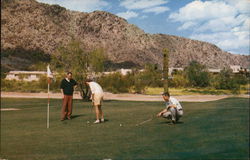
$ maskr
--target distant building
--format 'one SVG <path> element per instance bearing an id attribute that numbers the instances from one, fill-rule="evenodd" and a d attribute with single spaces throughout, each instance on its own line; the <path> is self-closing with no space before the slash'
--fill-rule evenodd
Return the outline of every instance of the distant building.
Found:
<path id="1" fill-rule="evenodd" d="M 112 72 L 102 72 L 102 74 L 107 75 L 117 73 L 114 71 L 110 71 Z"/>
<path id="2" fill-rule="evenodd" d="M 45 75 L 46 77 L 47 72 L 41 71 L 10 71 L 7 75 L 5 79 L 10 80 L 17 80 L 32 81 L 38 81 L 42 75 Z"/>
<path id="3" fill-rule="evenodd" d="M 184 71 L 184 68 L 178 68 L 170 67 L 168 73 L 170 75 L 172 75 L 173 72 L 180 71 Z"/>
<path id="4" fill-rule="evenodd" d="M 123 75 L 127 75 L 128 73 L 132 73 L 132 69 L 123 69 L 123 68 L 117 71 L 119 72 Z"/>
<path id="5" fill-rule="evenodd" d="M 220 73 L 221 71 L 221 69 L 208 69 L 208 72 L 213 73 Z"/>
<path id="6" fill-rule="evenodd" d="M 230 69 L 232 69 L 233 73 L 240 73 L 238 72 L 243 71 L 243 68 L 239 65 L 232 65 L 231 64 Z"/>
<path id="7" fill-rule="evenodd" d="M 16 80 L 33 81 L 37 81 L 39 80 L 41 76 L 46 76 L 47 72 L 41 71 L 10 71 L 7 75 L 5 79 L 8 80 Z M 92 77 L 97 77 L 103 75 L 101 74 L 107 75 L 109 74 L 120 73 L 123 75 L 127 75 L 128 73 L 132 73 L 132 69 L 124 69 L 122 68 L 116 71 L 106 72 L 102 72 L 99 76 L 99 74 L 97 75 L 93 73 Z M 245 68 L 243 68 L 239 65 L 231 65 L 230 68 L 235 74 L 242 72 L 249 72 L 250 70 Z M 184 68 L 178 68 L 170 67 L 169 69 L 169 73 L 170 77 L 173 73 L 173 72 L 180 71 L 184 71 Z M 221 69 L 208 69 L 208 72 L 216 74 L 221 72 Z M 143 73 L 144 69 L 142 69 L 138 71 Z M 55 72 L 54 74 L 56 74 Z"/>

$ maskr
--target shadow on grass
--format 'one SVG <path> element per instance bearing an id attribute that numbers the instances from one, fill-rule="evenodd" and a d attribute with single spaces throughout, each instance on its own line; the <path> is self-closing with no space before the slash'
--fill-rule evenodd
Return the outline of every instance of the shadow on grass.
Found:
<path id="1" fill-rule="evenodd" d="M 80 115 L 73 115 L 72 114 L 71 119 L 73 119 L 84 116 L 83 114 L 78 114 Z"/>
<path id="2" fill-rule="evenodd" d="M 174 124 L 170 121 L 164 121 L 166 122 L 161 122 L 157 124 L 162 124 L 175 125 L 184 124 L 184 122 L 180 121 L 179 121 Z"/>
<path id="3" fill-rule="evenodd" d="M 109 119 L 104 119 L 104 123 L 109 121 Z"/>

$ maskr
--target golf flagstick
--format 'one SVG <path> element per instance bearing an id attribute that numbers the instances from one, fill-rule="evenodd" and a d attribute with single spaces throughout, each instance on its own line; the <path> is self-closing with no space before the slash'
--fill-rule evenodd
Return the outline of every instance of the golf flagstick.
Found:
<path id="1" fill-rule="evenodd" d="M 47 112 L 47 128 L 49 128 L 49 112 L 50 108 L 49 110 L 50 106 L 50 99 L 49 95 L 50 83 L 48 78 L 48 99 Z"/>
<path id="2" fill-rule="evenodd" d="M 49 64 L 47 67 L 47 72 L 48 86 L 48 98 L 47 113 L 47 128 L 49 128 L 49 118 L 50 104 L 50 95 L 49 94 L 50 90 L 50 86 L 51 80 L 53 77 L 53 75 L 49 67 Z"/>

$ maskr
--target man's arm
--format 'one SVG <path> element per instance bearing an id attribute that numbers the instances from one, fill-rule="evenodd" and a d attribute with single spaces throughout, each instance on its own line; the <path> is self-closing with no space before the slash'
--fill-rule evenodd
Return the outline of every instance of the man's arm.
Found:
<path id="1" fill-rule="evenodd" d="M 77 86 L 78 85 L 74 85 L 74 92 L 76 90 Z"/>
<path id="2" fill-rule="evenodd" d="M 166 110 L 167 110 L 171 107 L 176 108 L 176 105 L 171 104 L 169 105 L 168 105 Z"/>
<path id="3" fill-rule="evenodd" d="M 64 98 L 63 88 L 62 90 L 61 88 L 62 98 Z"/>
<path id="4" fill-rule="evenodd" d="M 77 86 L 78 85 L 76 81 L 74 79 L 74 90 L 76 90 Z"/>
<path id="5" fill-rule="evenodd" d="M 64 98 L 64 91 L 63 93 L 64 83 L 62 79 L 60 86 L 60 89 L 62 94 L 62 98 Z"/>
<path id="6" fill-rule="evenodd" d="M 164 109 L 156 115 L 159 117 L 166 112 L 167 112 L 167 109 Z"/>

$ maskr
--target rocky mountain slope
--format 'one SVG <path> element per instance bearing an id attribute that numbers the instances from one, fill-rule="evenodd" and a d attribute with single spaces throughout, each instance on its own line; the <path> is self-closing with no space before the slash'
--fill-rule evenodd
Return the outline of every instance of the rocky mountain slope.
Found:
<path id="1" fill-rule="evenodd" d="M 200 62 L 211 68 L 222 68 L 231 65 L 240 65 L 247 68 L 249 64 L 249 56 L 235 55 L 224 51 L 212 44 L 180 37 L 161 34 L 148 34 L 134 25 L 129 23 L 124 19 L 110 13 L 102 11 L 97 11 L 89 13 L 71 11 L 57 5 L 50 5 L 36 2 L 35 0 L 1 0 L 1 9 L 2 13 L 1 26 L 1 44 L 2 58 L 1 62 L 2 66 L 8 70 L 13 69 L 24 69 L 33 63 L 37 63 L 40 61 L 49 61 L 48 57 L 42 55 L 53 54 L 57 48 L 70 42 L 73 38 L 79 40 L 87 49 L 96 48 L 103 48 L 108 58 L 112 63 L 121 64 L 128 64 L 124 67 L 142 66 L 146 63 L 157 64 L 161 65 L 162 61 L 162 49 L 167 47 L 170 51 L 170 66 L 177 67 L 185 67 L 190 61 L 195 60 Z M 38 58 L 34 53 L 39 54 Z"/>

